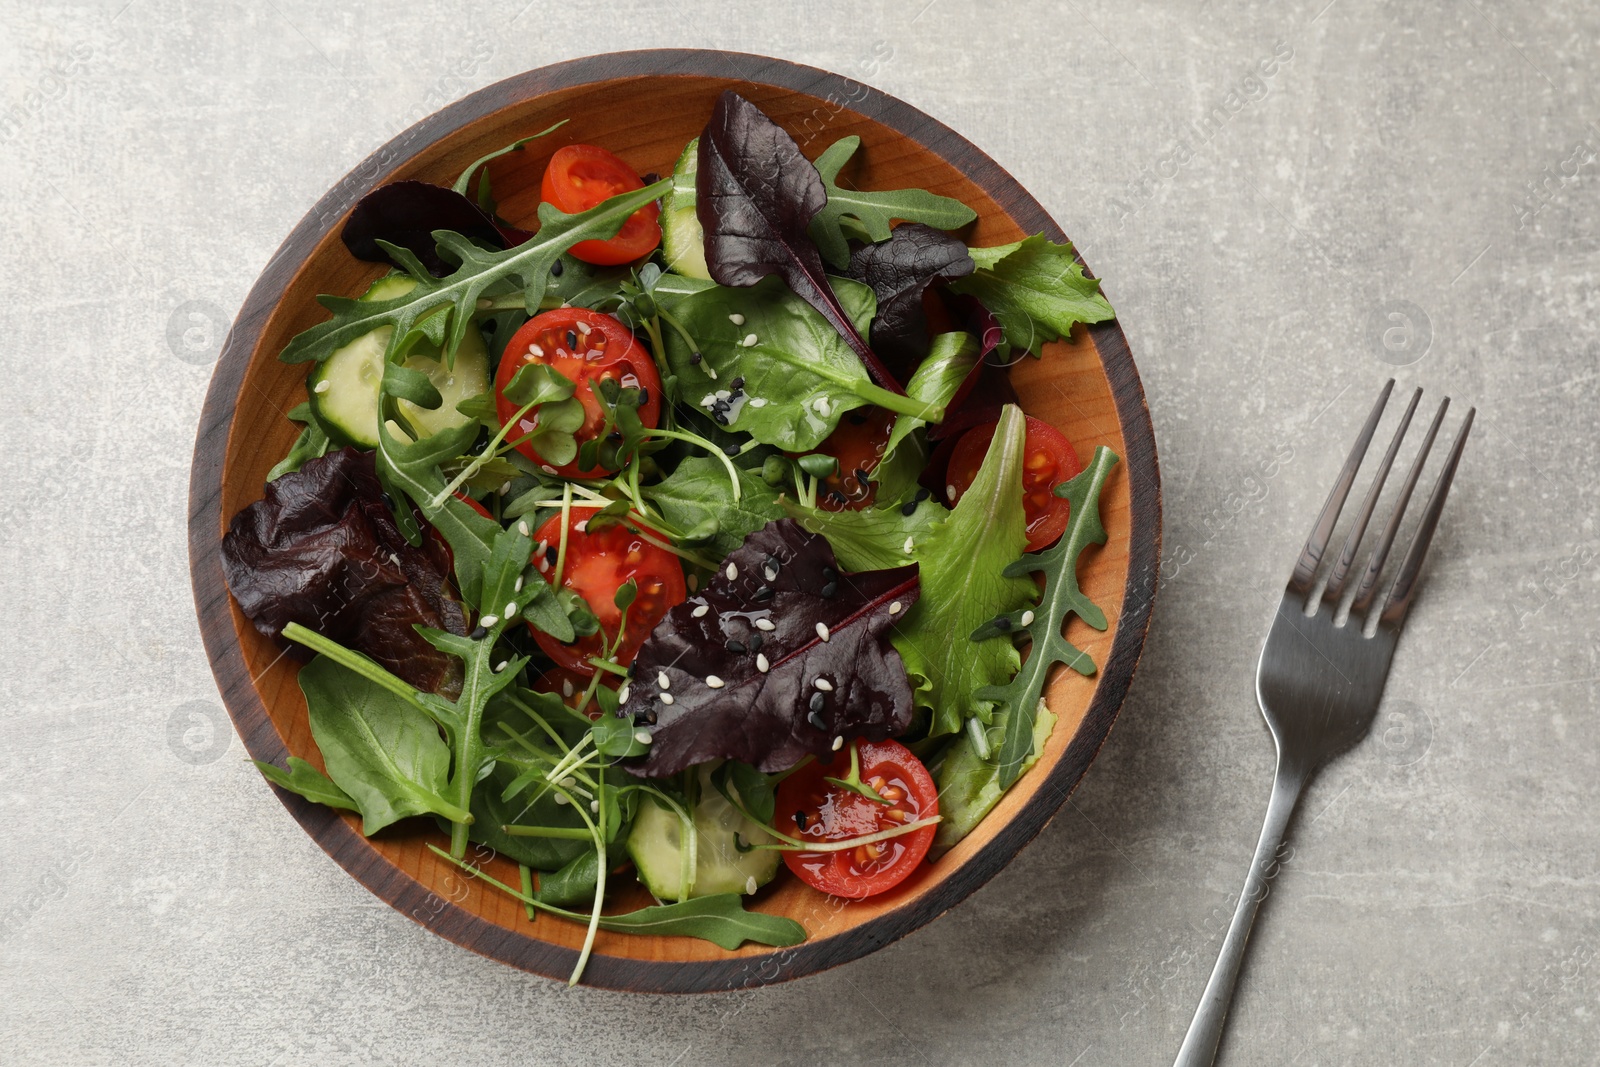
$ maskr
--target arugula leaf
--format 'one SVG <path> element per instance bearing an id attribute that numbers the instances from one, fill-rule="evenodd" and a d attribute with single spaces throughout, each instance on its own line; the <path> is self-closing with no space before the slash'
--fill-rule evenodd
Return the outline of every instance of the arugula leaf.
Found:
<path id="1" fill-rule="evenodd" d="M 613 238 L 630 215 L 667 191 L 669 180 L 618 195 L 581 214 L 565 215 L 546 202 L 539 207 L 540 231 L 523 244 L 501 251 L 487 251 L 460 234 L 441 229 L 431 234 L 438 247 L 458 260 L 461 266 L 443 278 L 433 278 L 413 254 L 385 242 L 384 250 L 418 281 L 415 288 L 392 299 L 371 301 L 324 295 L 318 300 L 333 313 L 331 318 L 294 336 L 279 357 L 286 364 L 322 360 L 338 348 L 381 326 L 393 326 L 385 360 L 393 362 L 423 336 L 449 354 L 455 351 L 478 310 L 478 301 L 492 285 L 520 284 L 526 309 L 539 308 L 551 269 L 563 252 L 582 240 Z"/>
<path id="2" fill-rule="evenodd" d="M 506 146 L 482 156 L 469 165 L 458 177 L 451 187 L 454 192 L 464 195 L 469 193 L 472 178 L 477 171 L 493 161 L 518 151 L 526 144 L 549 134 L 567 124 L 571 120 L 563 119 L 541 131 L 516 140 Z M 487 202 L 487 173 L 481 182 L 478 198 L 479 206 L 486 211 L 494 210 L 492 201 Z"/>
<path id="3" fill-rule="evenodd" d="M 983 728 L 985 735 L 984 744 L 992 754 L 986 758 L 974 742 L 969 728 L 955 740 L 932 771 L 937 786 L 942 819 L 936 832 L 931 854 L 937 856 L 955 845 L 985 818 L 1003 796 L 1006 788 L 1000 784 L 1000 768 L 992 753 L 998 747 L 1010 721 L 1009 708 L 995 712 L 993 724 Z M 1042 752 L 1057 717 L 1040 701 L 1032 727 L 1031 744 L 1026 753 L 1019 773 L 1026 773 Z"/>
<path id="4" fill-rule="evenodd" d="M 675 400 L 707 412 L 719 426 L 748 433 L 761 442 L 794 452 L 809 451 L 826 438 L 846 411 L 871 403 L 899 412 L 922 413 L 926 405 L 872 385 L 860 363 L 826 322 L 775 278 L 744 288 L 712 287 L 677 300 L 672 313 L 699 346 L 696 351 L 673 329 L 664 335 Z M 841 303 L 861 326 L 870 321 L 875 303 L 868 287 L 842 279 L 838 283 Z"/>
<path id="5" fill-rule="evenodd" d="M 285 457 L 270 469 L 264 481 L 270 483 L 285 474 L 296 472 L 308 461 L 325 455 L 331 446 L 331 441 L 319 422 L 311 415 L 308 403 L 302 403 L 286 414 L 290 420 L 304 423 L 303 429 Z"/>
<path id="6" fill-rule="evenodd" d="M 341 809 L 355 811 L 359 810 L 354 800 L 328 777 L 308 762 L 295 756 L 289 756 L 287 771 L 261 759 L 252 761 L 268 780 L 281 787 L 314 802 Z"/>
<path id="7" fill-rule="evenodd" d="M 976 212 L 961 201 L 917 189 L 866 191 L 842 188 L 836 183 L 839 172 L 860 145 L 860 137 L 852 135 L 838 140 L 816 159 L 815 166 L 826 191 L 827 201 L 810 225 L 810 233 L 825 259 L 836 268 L 844 268 L 850 258 L 842 223 L 847 216 L 857 222 L 870 240 L 876 242 L 890 239 L 892 219 L 921 223 L 943 230 L 954 230 L 975 220 Z"/>
<path id="8" fill-rule="evenodd" d="M 714 759 L 735 759 L 767 772 L 789 768 L 807 754 L 828 756 L 836 738 L 867 737 L 870 741 L 900 734 L 910 725 L 913 709 L 906 673 L 886 638 L 897 617 L 915 603 L 920 590 L 914 566 L 841 575 L 826 541 L 784 518 L 747 537 L 700 594 L 672 608 L 639 649 L 623 711 L 649 732 L 649 755 L 627 769 L 641 776 L 662 777 Z"/>
<path id="9" fill-rule="evenodd" d="M 643 493 L 669 523 L 681 531 L 695 531 L 706 541 L 712 558 L 720 559 L 737 549 L 747 536 L 773 520 L 785 517 L 777 492 L 757 474 L 736 467 L 741 492 L 737 502 L 730 499 L 729 475 L 721 463 L 708 456 L 692 456 L 681 461 L 671 474 L 658 483 L 643 487 Z M 709 538 L 704 538 L 705 531 L 712 531 Z"/>
<path id="10" fill-rule="evenodd" d="M 811 220 L 826 205 L 827 193 L 817 171 L 788 133 L 742 96 L 728 89 L 721 94 L 699 141 L 696 177 L 696 213 L 703 227 L 706 264 L 713 280 L 724 286 L 747 287 L 775 273 L 845 339 L 875 384 L 892 392 L 901 392 L 897 382 L 872 352 L 831 286 L 816 246 L 806 232 Z"/>
<path id="11" fill-rule="evenodd" d="M 871 328 L 871 340 L 876 349 L 909 368 L 928 351 L 928 322 L 923 306 L 924 293 L 935 280 L 948 280 L 972 274 L 975 266 L 964 243 L 939 230 L 912 222 L 895 228 L 886 240 L 859 248 L 849 258 L 848 276 L 871 286 L 879 304 Z"/>
<path id="12" fill-rule="evenodd" d="M 451 752 L 432 721 L 414 701 L 405 700 L 388 689 L 323 655 L 300 668 L 298 682 L 307 702 L 311 731 L 332 780 L 350 799 L 363 817 L 363 833 L 368 836 L 400 819 L 432 812 L 453 819 L 469 819 L 467 809 L 447 799 Z"/>
<path id="13" fill-rule="evenodd" d="M 1026 543 L 1022 490 L 1024 417 L 1019 407 L 1008 405 L 974 483 L 946 519 L 934 525 L 926 537 L 914 544 L 912 554 L 920 566 L 924 595 L 892 635 L 909 673 L 918 680 L 917 702 L 931 709 L 930 737 L 955 733 L 969 715 L 988 721 L 990 708 L 978 695 L 982 687 L 1002 684 L 1013 676 L 1021 662 L 1016 648 L 1007 641 L 971 642 L 968 635 L 983 622 L 1033 602 L 1038 590 L 1026 576 L 1013 576 L 1007 567 L 1022 556 Z"/>
<path id="14" fill-rule="evenodd" d="M 1043 344 L 1066 336 L 1074 324 L 1099 322 L 1113 318 L 1116 314 L 1100 291 L 1100 281 L 1086 276 L 1071 244 L 1054 244 L 1039 234 L 1013 244 L 989 248 L 975 248 L 968 250 L 978 269 L 972 275 L 950 282 L 950 290 L 977 298 L 996 316 L 1003 329 L 1007 346 L 1024 349 L 1039 357 Z"/>
<path id="15" fill-rule="evenodd" d="M 1087 468 L 1055 491 L 1072 503 L 1068 527 L 1056 545 L 1039 553 L 1029 554 L 1005 569 L 1006 576 L 1025 581 L 1030 573 L 1043 571 L 1046 584 L 1032 623 L 1026 628 L 1033 642 L 1031 651 L 1020 671 L 1005 684 L 990 685 L 979 691 L 978 698 L 1011 710 L 998 754 L 1000 788 L 1009 788 L 1021 773 L 1032 735 L 1034 712 L 1053 664 L 1065 663 L 1086 676 L 1095 673 L 1092 659 L 1061 636 L 1068 612 L 1075 613 L 1093 628 L 1104 631 L 1108 622 L 1103 612 L 1079 590 L 1076 569 L 1079 556 L 1089 544 L 1104 544 L 1107 536 L 1098 511 L 1101 491 L 1119 457 L 1104 446 L 1098 446 Z M 1011 644 L 1005 637 L 976 642 L 978 646 Z"/>

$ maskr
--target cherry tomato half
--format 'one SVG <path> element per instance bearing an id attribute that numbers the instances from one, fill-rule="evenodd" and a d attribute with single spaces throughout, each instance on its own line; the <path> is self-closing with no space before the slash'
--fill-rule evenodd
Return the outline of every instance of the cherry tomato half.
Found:
<path id="1" fill-rule="evenodd" d="M 550 160 L 541 182 L 541 198 L 566 214 L 575 214 L 592 208 L 615 195 L 643 188 L 645 183 L 623 160 L 605 149 L 585 144 L 575 144 L 558 149 Z M 640 209 L 628 218 L 617 235 L 609 240 L 587 240 L 574 245 L 570 251 L 576 258 L 593 264 L 610 265 L 627 263 L 647 255 L 660 244 L 659 205 L 652 203 Z"/>
<path id="2" fill-rule="evenodd" d="M 1070 510 L 1070 502 L 1054 495 L 1053 489 L 1082 471 L 1081 463 L 1071 442 L 1053 426 L 1031 416 L 1026 416 L 1023 470 L 1023 493 L 1029 551 L 1038 551 L 1055 542 L 1067 528 Z M 998 422 L 972 428 L 958 441 L 949 461 L 946 492 L 952 507 L 974 481 L 987 453 Z"/>
<path id="3" fill-rule="evenodd" d="M 895 420 L 894 413 L 878 407 L 867 407 L 846 412 L 832 433 L 817 446 L 814 452 L 834 457 L 838 462 L 838 471 L 821 481 L 816 502 L 821 509 L 830 511 L 859 510 L 872 504 L 876 497 L 877 483 L 870 480 L 883 458 Z"/>
<path id="4" fill-rule="evenodd" d="M 539 646 L 559 667 L 588 679 L 596 670 L 588 661 L 591 656 L 601 656 L 618 634 L 622 614 L 613 601 L 616 591 L 631 578 L 637 583 L 638 595 L 628 611 L 626 631 L 614 658 L 623 667 L 632 662 L 640 645 L 671 608 L 685 599 L 688 591 L 678 557 L 643 540 L 636 532 L 620 524 L 593 533 L 586 531 L 587 520 L 599 511 L 595 508 L 573 508 L 570 512 L 562 587 L 573 590 L 585 600 L 600 622 L 599 632 L 566 644 L 529 625 Z M 534 534 L 536 560 L 543 546 L 546 562 L 539 569 L 553 584 L 562 523 L 559 512 L 542 524 Z"/>
<path id="5" fill-rule="evenodd" d="M 802 841 L 836 841 L 876 833 L 938 814 L 938 791 L 929 773 L 916 756 L 898 742 L 887 740 L 878 742 L 853 742 L 860 757 L 860 779 L 891 803 L 884 804 L 826 781 L 826 777 L 845 778 L 849 769 L 849 752 L 836 753 L 830 763 L 810 762 L 781 781 L 777 793 L 776 828 Z M 848 899 L 859 899 L 887 891 L 907 878 L 927 854 L 937 827 L 929 826 L 899 836 L 838 852 L 783 852 L 784 862 L 798 878 L 820 891 Z"/>
<path id="6" fill-rule="evenodd" d="M 505 397 L 505 390 L 519 370 L 528 363 L 542 363 L 577 384 L 575 396 L 584 406 L 585 422 L 575 435 L 579 445 L 596 438 L 604 424 L 605 408 L 594 392 L 595 383 L 612 378 L 624 387 L 639 387 L 645 394 L 638 413 L 646 426 L 655 428 L 659 421 L 662 389 L 659 374 L 652 358 L 623 323 L 608 314 L 572 306 L 541 313 L 524 324 L 509 340 L 496 375 L 497 411 L 502 424 L 514 417 L 521 407 Z M 600 464 L 586 470 L 579 467 L 579 459 L 555 467 L 536 452 L 531 442 L 524 441 L 516 447 L 532 461 L 565 477 L 593 477 L 612 470 Z M 533 409 L 510 433 L 510 440 L 518 441 L 538 427 L 538 408 Z"/>

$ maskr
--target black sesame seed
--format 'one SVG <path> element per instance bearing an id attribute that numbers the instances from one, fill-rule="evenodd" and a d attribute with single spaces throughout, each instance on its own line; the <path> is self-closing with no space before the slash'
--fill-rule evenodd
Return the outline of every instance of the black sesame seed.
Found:
<path id="1" fill-rule="evenodd" d="M 702 360 L 702 354 L 697 351 L 691 353 L 689 357 L 689 361 L 691 365 L 698 365 Z"/>
<path id="2" fill-rule="evenodd" d="M 642 176 L 642 180 L 645 185 L 653 184 L 660 180 L 659 176 L 656 172 L 648 172 Z"/>
<path id="3" fill-rule="evenodd" d="M 613 441 L 623 441 L 623 434 L 619 431 L 613 431 L 607 435 L 607 439 Z"/>
<path id="4" fill-rule="evenodd" d="M 809 723 L 818 730 L 826 732 L 826 726 L 824 721 L 818 712 L 813 711 L 808 714 L 807 718 Z"/>
<path id="5" fill-rule="evenodd" d="M 914 515 L 917 509 L 918 504 L 917 500 L 907 503 L 901 507 L 901 515 L 909 517 Z"/>
<path id="6" fill-rule="evenodd" d="M 564 265 L 558 258 L 552 265 L 550 269 L 550 273 L 552 277 L 560 277 L 564 270 Z"/>
<path id="7" fill-rule="evenodd" d="M 723 448 L 724 453 L 730 457 L 735 457 L 741 454 L 743 448 L 739 445 L 730 443 Z"/>
<path id="8" fill-rule="evenodd" d="M 870 479 L 870 472 L 863 468 L 858 467 L 853 472 L 859 484 L 865 487 Z"/>
<path id="9" fill-rule="evenodd" d="M 724 426 L 728 425 L 728 420 L 725 413 L 714 409 L 711 414 L 713 421 L 720 425 Z"/>
<path id="10" fill-rule="evenodd" d="M 548 545 L 545 552 L 547 561 L 553 565 L 557 560 L 559 555 L 558 546 L 554 545 Z"/>
<path id="11" fill-rule="evenodd" d="M 643 407 L 648 404 L 650 395 L 648 387 L 641 386 L 639 390 L 639 406 Z"/>
<path id="12" fill-rule="evenodd" d="M 759 631 L 751 634 L 748 643 L 749 651 L 753 653 L 760 650 L 764 642 L 762 634 Z"/>
<path id="13" fill-rule="evenodd" d="M 820 595 L 826 598 L 832 598 L 838 593 L 838 585 L 837 581 L 830 581 L 821 588 Z"/>
<path id="14" fill-rule="evenodd" d="M 566 344 L 569 351 L 576 351 L 577 347 L 577 335 L 575 330 L 568 330 L 565 335 Z"/>
<path id="15" fill-rule="evenodd" d="M 1010 618 L 1004 615 L 1000 615 L 995 618 L 991 624 L 996 630 L 1002 633 L 1009 632 L 1012 628 L 1013 624 Z"/>
<path id="16" fill-rule="evenodd" d="M 643 715 L 643 721 L 649 725 L 656 725 L 658 720 L 658 715 L 653 706 Z"/>
<path id="17" fill-rule="evenodd" d="M 469 634 L 469 638 L 473 640 L 480 640 L 486 636 L 488 632 L 486 628 L 480 625 L 475 627 L 473 631 Z"/>
<path id="18" fill-rule="evenodd" d="M 382 492 L 381 497 L 383 504 L 392 511 L 395 507 L 395 502 L 392 496 L 387 492 Z"/>
<path id="19" fill-rule="evenodd" d="M 925 487 L 919 487 L 914 497 L 914 501 L 919 503 L 931 497 L 931 491 Z"/>
<path id="20" fill-rule="evenodd" d="M 798 829 L 803 832 L 806 827 L 807 818 L 804 811 L 797 810 L 794 816 L 794 820 Z"/>
<path id="21" fill-rule="evenodd" d="M 828 497 L 830 501 L 839 504 L 844 504 L 849 500 L 840 490 L 829 490 Z"/>
<path id="22" fill-rule="evenodd" d="M 746 646 L 740 641 L 731 639 L 726 642 L 725 647 L 726 651 L 736 654 L 743 654 L 746 650 Z"/>
<path id="23" fill-rule="evenodd" d="M 810 699 L 808 706 L 811 712 L 819 714 L 825 705 L 825 697 L 821 691 L 814 691 Z"/>
<path id="24" fill-rule="evenodd" d="M 781 571 L 781 561 L 775 556 L 769 555 L 764 562 L 765 569 L 772 571 L 774 575 Z"/>
<path id="25" fill-rule="evenodd" d="M 730 383 L 730 390 L 736 392 L 741 391 L 745 384 L 745 378 L 742 376 L 736 376 Z"/>
<path id="26" fill-rule="evenodd" d="M 769 586 L 763 585 L 754 592 L 753 599 L 759 602 L 764 602 L 772 599 L 774 592 Z"/>
<path id="27" fill-rule="evenodd" d="M 838 572 L 833 568 L 829 566 L 824 566 L 821 571 L 822 576 L 825 581 L 832 581 L 838 579 Z"/>

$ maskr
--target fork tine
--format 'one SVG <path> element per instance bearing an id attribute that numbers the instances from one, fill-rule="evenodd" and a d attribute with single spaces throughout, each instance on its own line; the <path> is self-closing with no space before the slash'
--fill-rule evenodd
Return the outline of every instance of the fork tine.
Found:
<path id="1" fill-rule="evenodd" d="M 1359 616 L 1364 614 L 1376 595 L 1378 579 L 1384 567 L 1410 499 L 1449 406 L 1448 396 L 1440 404 L 1408 473 L 1360 582 L 1351 606 L 1351 614 Z"/>
<path id="2" fill-rule="evenodd" d="M 1314 576 L 1358 470 L 1395 384 L 1391 377 L 1386 383 L 1362 430 L 1353 446 L 1341 471 L 1305 544 L 1288 585 L 1290 591 L 1301 594 L 1309 592 Z"/>
<path id="3" fill-rule="evenodd" d="M 1417 580 L 1447 497 L 1475 415 L 1475 408 L 1469 410 L 1453 444 L 1448 459 L 1435 484 L 1423 517 L 1415 533 L 1400 570 L 1391 589 L 1380 619 L 1380 624 L 1397 628 L 1403 624 L 1415 594 Z"/>
<path id="4" fill-rule="evenodd" d="M 1407 432 L 1423 391 L 1420 387 L 1415 390 L 1395 432 L 1384 457 L 1332 569 L 1323 597 L 1325 602 L 1336 606 L 1345 587 L 1354 560 L 1403 438 Z"/>

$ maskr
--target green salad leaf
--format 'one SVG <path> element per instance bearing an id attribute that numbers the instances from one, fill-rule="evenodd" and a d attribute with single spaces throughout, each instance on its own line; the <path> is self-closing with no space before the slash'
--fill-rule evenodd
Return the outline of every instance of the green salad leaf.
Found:
<path id="1" fill-rule="evenodd" d="M 283 788 L 314 802 L 350 811 L 359 811 L 356 802 L 343 790 L 324 774 L 308 762 L 295 756 L 289 756 L 287 771 L 261 759 L 253 761 L 264 777 Z"/>
<path id="2" fill-rule="evenodd" d="M 983 745 L 991 755 L 984 756 L 969 729 L 956 738 L 931 770 L 937 787 L 942 818 L 935 835 L 931 853 L 936 856 L 954 846 L 982 821 L 1001 799 L 1006 789 L 1000 782 L 1000 767 L 992 753 L 1001 743 L 1010 718 L 1009 708 L 995 711 L 993 724 L 982 728 L 984 735 Z M 1039 757 L 1057 718 L 1041 701 L 1034 719 L 1030 745 L 1020 770 L 1025 773 Z"/>
<path id="3" fill-rule="evenodd" d="M 784 502 L 785 511 L 811 533 L 821 534 L 828 542 L 841 566 L 851 572 L 887 569 L 918 561 L 904 548 L 908 541 L 914 546 L 925 543 L 935 524 L 951 515 L 948 510 L 930 499 L 911 503 L 909 514 L 903 504 L 833 512 L 788 501 Z"/>
<path id="4" fill-rule="evenodd" d="M 718 460 L 704 456 L 691 456 L 681 461 L 671 473 L 659 482 L 643 488 L 643 494 L 672 526 L 681 531 L 694 531 L 707 545 L 711 557 L 720 560 L 739 547 L 746 536 L 785 514 L 776 491 L 757 474 L 736 467 L 740 491 L 738 501 L 731 499 L 729 473 Z"/>
<path id="5" fill-rule="evenodd" d="M 918 704 L 931 709 L 930 737 L 956 733 L 969 715 L 988 721 L 990 707 L 978 696 L 981 688 L 1002 685 L 1017 671 L 1021 657 L 1009 641 L 972 642 L 968 636 L 982 623 L 1030 604 L 1038 593 L 1030 578 L 1013 574 L 1008 567 L 1022 556 L 1027 543 L 1022 495 L 1024 417 L 1019 407 L 1007 404 L 976 480 L 945 519 L 935 523 L 920 541 L 913 537 L 911 556 L 920 566 L 922 595 L 891 635 L 915 684 Z"/>
<path id="6" fill-rule="evenodd" d="M 827 193 L 827 202 L 810 224 L 809 233 L 826 261 L 837 269 L 843 269 L 850 260 L 844 225 L 848 216 L 872 243 L 889 239 L 893 220 L 919 222 L 944 230 L 956 229 L 975 220 L 976 212 L 961 201 L 916 188 L 884 191 L 864 191 L 841 187 L 837 181 L 840 170 L 860 146 L 860 138 L 852 134 L 837 141 L 818 157 L 815 163 Z"/>
<path id="7" fill-rule="evenodd" d="M 1032 650 L 1019 672 L 1006 683 L 986 686 L 977 696 L 1009 710 L 1005 733 L 997 754 L 1001 789 L 1009 788 L 1022 773 L 1031 744 L 1034 715 L 1052 665 L 1063 662 L 1085 676 L 1096 670 L 1090 657 L 1066 640 L 1062 633 L 1067 614 L 1074 613 L 1097 630 L 1105 630 L 1108 623 L 1103 611 L 1081 592 L 1075 572 L 1080 555 L 1089 544 L 1104 544 L 1107 536 L 1098 511 L 1101 491 L 1119 457 L 1104 446 L 1098 446 L 1087 468 L 1055 491 L 1071 503 L 1070 525 L 1053 547 L 1026 556 L 1006 569 L 1006 575 L 1024 579 L 1033 572 L 1044 572 L 1045 587 L 1030 624 L 1024 627 L 1032 639 Z M 1010 639 L 1004 636 L 975 642 L 980 647 L 991 644 L 1010 645 Z"/>
<path id="8" fill-rule="evenodd" d="M 1043 344 L 1067 335 L 1074 324 L 1099 322 L 1113 318 L 1116 314 L 1100 291 L 1100 280 L 1086 276 L 1071 244 L 1054 244 L 1039 234 L 1009 245 L 968 249 L 978 269 L 972 274 L 949 282 L 950 290 L 978 298 L 1001 324 L 1006 346 L 1030 351 L 1040 357 Z"/>
<path id="9" fill-rule="evenodd" d="M 304 402 L 287 412 L 287 416 L 291 421 L 303 423 L 303 428 L 287 455 L 269 470 L 265 480 L 270 483 L 282 475 L 297 471 L 308 461 L 326 454 L 331 444 L 329 437 L 311 413 L 309 404 Z"/>
<path id="10" fill-rule="evenodd" d="M 907 395 L 927 405 L 926 417 L 904 413 L 897 417 L 885 449 L 885 455 L 889 456 L 917 428 L 944 421 L 947 406 L 977 363 L 980 352 L 978 340 L 963 331 L 939 334 L 933 339 L 928 355 L 918 367 L 907 384 Z"/>

